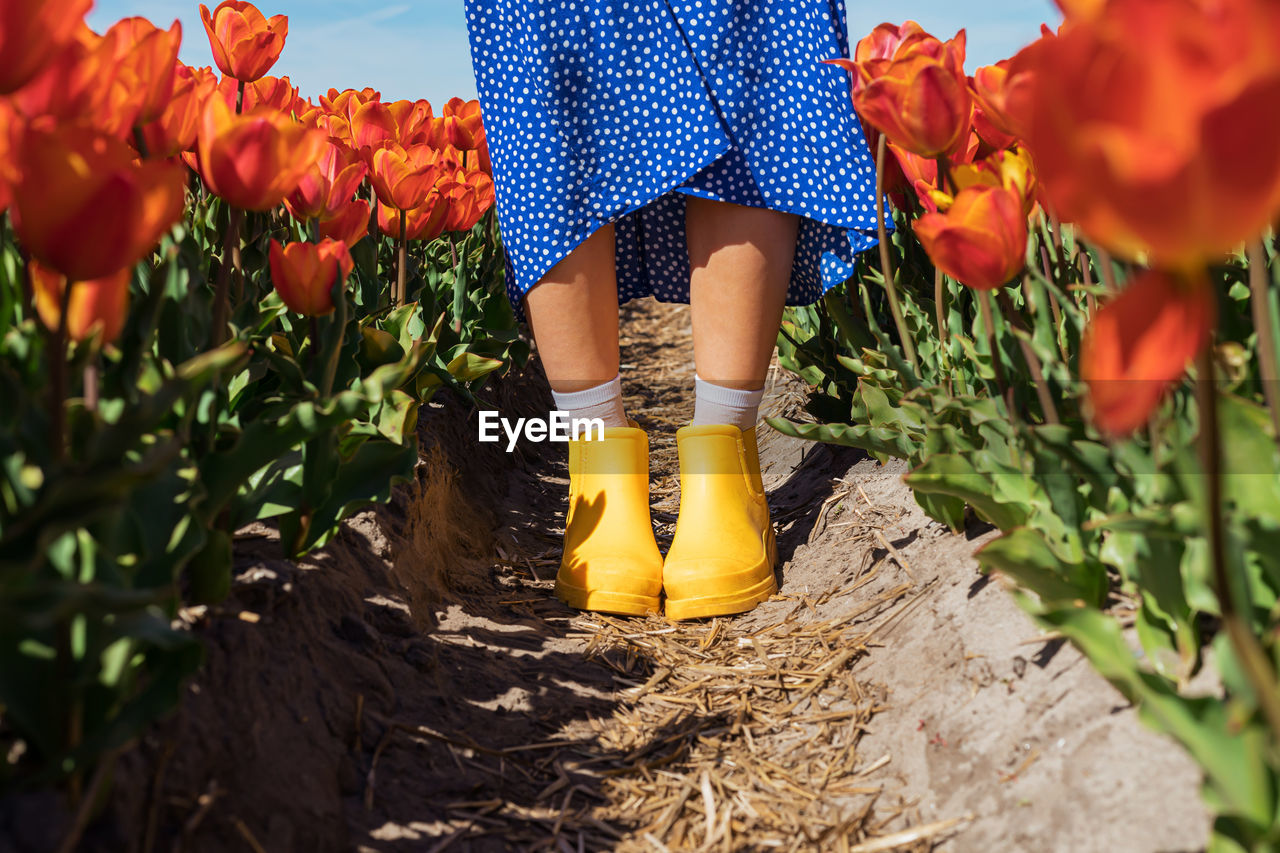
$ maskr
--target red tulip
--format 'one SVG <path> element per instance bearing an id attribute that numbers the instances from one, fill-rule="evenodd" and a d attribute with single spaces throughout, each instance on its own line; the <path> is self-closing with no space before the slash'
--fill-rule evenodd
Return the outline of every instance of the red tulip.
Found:
<path id="1" fill-rule="evenodd" d="M 967 286 L 982 290 L 996 289 L 1010 281 L 1023 267 L 1028 235 L 1022 199 L 1018 192 L 1003 187 L 973 186 L 961 191 L 946 211 L 925 213 L 915 223 L 915 233 L 936 267 Z"/>
<path id="2" fill-rule="evenodd" d="M 0 214 L 8 209 L 12 201 L 11 186 L 19 176 L 13 161 L 13 140 L 18 134 L 20 129 L 18 125 L 19 119 L 5 98 L 0 98 Z"/>
<path id="3" fill-rule="evenodd" d="M 216 65 L 226 75 L 247 83 L 256 81 L 268 72 L 278 59 L 283 48 L 288 32 L 288 17 L 280 14 L 267 20 L 253 4 L 242 0 L 223 0 L 211 14 L 203 3 L 199 6 Z"/>
<path id="4" fill-rule="evenodd" d="M 367 166 L 347 146 L 330 142 L 323 147 L 319 159 L 303 176 L 298 186 L 285 200 L 285 205 L 294 218 L 303 221 L 319 218 L 332 218 L 350 201 L 367 173 Z"/>
<path id="5" fill-rule="evenodd" d="M 75 281 L 86 281 L 113 274 L 145 257 L 166 231 L 182 217 L 185 201 L 185 172 L 179 165 L 162 161 L 136 162 L 134 152 L 123 142 L 105 134 L 74 127 L 66 127 L 47 132 L 28 127 L 21 137 L 16 157 L 19 177 L 13 188 L 13 221 L 20 241 L 32 256 Z"/>
<path id="6" fill-rule="evenodd" d="M 111 343 L 120 335 L 127 315 L 130 282 L 134 271 L 132 265 L 103 277 L 74 283 L 69 298 L 65 329 L 70 339 L 79 342 L 98 334 L 100 344 Z M 64 275 L 33 261 L 29 266 L 36 310 L 42 322 L 52 331 L 56 331 L 61 321 L 62 304 L 68 281 Z"/>
<path id="7" fill-rule="evenodd" d="M 23 87 L 50 61 L 75 39 L 76 34 L 84 25 L 84 18 L 93 4 L 93 0 L 5 0 L 0 7 L 0 95 L 12 93 Z"/>
<path id="8" fill-rule="evenodd" d="M 289 193 L 293 192 L 319 158 L 327 140 L 321 131 L 305 126 L 274 110 L 266 109 L 247 115 L 236 116 L 221 97 L 210 97 L 203 111 L 198 139 L 199 169 L 202 177 L 211 190 L 235 206 L 248 210 L 267 211 L 280 204 Z"/>
<path id="9" fill-rule="evenodd" d="M 1190 279 L 1155 270 L 1149 270 L 1137 276 L 1121 294 L 1101 308 L 1085 330 L 1080 357 L 1081 375 L 1088 385 L 1093 419 L 1100 429 L 1112 435 L 1124 435 L 1144 424 L 1172 385 L 1184 374 L 1188 362 L 1207 346 L 1217 318 L 1213 287 L 1201 273 Z"/>
<path id="10" fill-rule="evenodd" d="M 317 232 L 320 239 L 329 238 L 343 242 L 348 248 L 352 248 L 369 233 L 370 205 L 362 199 L 356 199 L 338 207 L 333 216 L 317 220 Z M 385 206 L 379 206 L 380 215 L 386 210 Z M 398 231 L 390 236 L 398 237 Z M 396 220 L 398 230 L 398 216 Z"/>
<path id="11" fill-rule="evenodd" d="M 1076 223 L 1087 237 L 1124 258 L 1146 253 L 1159 266 L 1189 268 L 1218 258 L 1266 228 L 1280 211 L 1280 120 L 1274 107 L 1280 102 L 1280 4 L 1266 0 L 1109 0 L 1096 15 L 1071 20 L 1058 36 L 1043 38 L 1019 53 L 1010 64 L 1010 73 L 1029 73 L 1026 91 L 1011 100 L 1010 109 L 1034 160 L 1045 200 L 1061 218 Z"/>
<path id="12" fill-rule="evenodd" d="M 332 312 L 335 306 L 331 292 L 336 281 L 345 281 L 352 271 L 353 263 L 345 243 L 336 240 L 326 239 L 319 243 L 291 243 L 283 248 L 275 239 L 271 241 L 269 261 L 274 287 L 290 310 L 308 316 L 320 316 Z"/>

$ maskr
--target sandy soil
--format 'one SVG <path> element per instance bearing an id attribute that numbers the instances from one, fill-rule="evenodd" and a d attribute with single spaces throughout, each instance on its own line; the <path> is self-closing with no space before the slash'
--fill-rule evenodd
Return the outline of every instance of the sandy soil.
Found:
<path id="1" fill-rule="evenodd" d="M 1132 710 L 1068 645 L 1042 636 L 995 579 L 981 576 L 970 554 L 992 531 L 954 535 L 925 519 L 901 481 L 901 466 L 880 466 L 855 451 L 799 442 L 762 428 L 761 455 L 783 562 L 781 595 L 739 618 L 672 626 L 660 618 L 618 621 L 570 611 L 551 598 L 567 485 L 563 446 L 523 444 L 514 454 L 476 442 L 476 415 L 443 394 L 422 414 L 423 461 L 415 484 L 399 490 L 394 504 L 355 517 L 334 544 L 299 565 L 280 559 L 270 527 L 241 531 L 234 594 L 223 606 L 183 614 L 208 647 L 208 662 L 175 715 L 156 725 L 118 764 L 110 803 L 83 846 L 94 851 L 366 851 L 659 849 L 1178 851 L 1202 849 L 1209 822 L 1197 796 L 1198 772 L 1174 744 L 1140 727 Z M 651 432 L 655 524 L 665 549 L 678 511 L 674 432 L 691 414 L 692 370 L 687 308 L 643 300 L 624 307 L 624 374 L 629 412 Z M 45 849 L 61 817 L 47 800 L 0 806 L 0 853 Z M 490 387 L 486 398 L 509 415 L 546 413 L 551 399 L 537 369 Z M 763 414 L 797 413 L 804 386 L 776 371 Z"/>

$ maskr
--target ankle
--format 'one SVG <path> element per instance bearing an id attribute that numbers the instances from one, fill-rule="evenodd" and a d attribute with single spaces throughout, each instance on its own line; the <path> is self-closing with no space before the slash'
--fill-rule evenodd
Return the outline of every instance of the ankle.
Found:
<path id="1" fill-rule="evenodd" d="M 558 392 L 553 389 L 552 394 L 557 411 L 566 412 L 570 420 L 599 418 L 606 428 L 613 427 L 625 427 L 629 425 L 622 402 L 620 373 L 608 381 L 576 392 Z"/>
<path id="2" fill-rule="evenodd" d="M 759 408 L 764 392 L 763 384 L 759 389 L 750 390 L 738 389 L 715 384 L 703 379 L 695 371 L 695 412 L 692 425 L 726 424 L 735 426 L 743 432 L 755 426 Z"/>

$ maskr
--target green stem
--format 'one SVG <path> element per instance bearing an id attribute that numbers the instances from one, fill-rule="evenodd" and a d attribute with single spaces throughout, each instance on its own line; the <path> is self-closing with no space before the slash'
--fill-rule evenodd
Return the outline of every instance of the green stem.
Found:
<path id="1" fill-rule="evenodd" d="M 230 211 L 228 225 L 223 242 L 223 261 L 219 269 L 215 290 L 211 336 L 211 344 L 215 347 L 221 345 L 226 339 L 229 305 L 229 286 L 232 269 L 238 261 L 240 232 L 244 211 L 233 206 Z"/>
<path id="2" fill-rule="evenodd" d="M 1094 284 L 1092 274 L 1089 254 L 1087 250 L 1079 253 L 1082 279 L 1086 295 L 1086 304 L 1090 317 L 1095 316 L 1097 311 L 1097 307 L 1096 298 L 1092 291 Z"/>
<path id="3" fill-rule="evenodd" d="M 1247 248 L 1252 314 L 1258 340 L 1258 358 L 1264 395 L 1271 417 L 1274 436 L 1280 442 L 1280 379 L 1277 368 L 1277 347 L 1273 332 L 1269 307 L 1268 276 L 1266 253 L 1260 238 L 1249 243 Z"/>
<path id="4" fill-rule="evenodd" d="M 1104 249 L 1098 246 L 1097 251 L 1102 281 L 1109 295 L 1114 295 L 1119 290 L 1115 276 L 1113 261 L 1109 253 Z"/>
<path id="5" fill-rule="evenodd" d="M 245 81 L 239 81 L 238 83 L 236 103 L 236 112 L 238 116 L 243 113 L 243 104 L 246 85 Z"/>
<path id="6" fill-rule="evenodd" d="M 394 300 L 398 304 L 404 304 L 407 300 L 407 211 L 400 210 L 399 215 L 400 232 L 398 246 L 397 289 Z"/>
<path id="7" fill-rule="evenodd" d="M 1029 340 L 1020 335 L 1016 335 L 1025 360 L 1031 373 L 1046 422 L 1055 425 L 1060 423 L 1059 417 L 1042 370 L 1041 364 Z M 1030 331 L 1026 327 L 1005 291 L 1001 290 L 996 293 L 1001 307 L 1017 330 L 1030 335 Z"/>
<path id="8" fill-rule="evenodd" d="M 318 321 L 317 317 L 313 315 L 308 316 L 309 323 L 310 345 L 308 349 L 308 372 L 314 374 L 316 359 L 316 352 L 321 343 L 320 339 Z"/>
<path id="9" fill-rule="evenodd" d="M 1228 568 L 1223 513 L 1223 479 L 1221 439 L 1217 408 L 1214 354 L 1211 345 L 1203 348 L 1197 359 L 1197 400 L 1200 417 L 1199 439 L 1202 461 L 1207 477 L 1207 517 L 1211 563 L 1223 625 L 1243 671 L 1258 701 L 1263 715 L 1274 736 L 1280 736 L 1280 687 L 1268 655 L 1238 609 L 1236 583 Z"/>
<path id="10" fill-rule="evenodd" d="M 939 155 L 935 158 L 937 174 L 938 189 L 953 196 L 955 195 L 955 183 L 951 171 L 949 157 L 944 153 Z"/>
<path id="11" fill-rule="evenodd" d="M 899 302 L 890 259 L 885 218 L 886 214 L 884 184 L 884 171 L 886 152 L 886 137 L 882 134 L 878 140 L 876 162 L 876 211 L 880 261 L 891 312 L 901 341 L 906 358 L 918 376 L 919 371 L 913 342 L 907 331 Z"/>
<path id="12" fill-rule="evenodd" d="M 339 273 L 340 286 L 336 288 L 337 292 L 335 302 L 337 314 L 335 320 L 337 327 L 337 339 L 329 353 L 321 388 L 323 399 L 327 400 L 332 394 L 339 360 L 345 337 L 345 329 L 347 321 L 347 309 L 345 283 L 341 278 L 341 273 Z"/>
<path id="13" fill-rule="evenodd" d="M 463 326 L 463 316 L 466 297 L 467 282 L 465 273 L 459 257 L 454 236 L 451 232 L 449 239 L 452 260 L 454 271 L 453 312 L 454 317 L 453 328 L 455 332 L 460 334 Z"/>
<path id="14" fill-rule="evenodd" d="M 49 333 L 49 366 L 50 376 L 48 400 L 48 408 L 50 420 L 50 440 L 53 459 L 60 463 L 65 457 L 65 400 L 67 392 L 67 318 L 74 282 L 68 279 L 61 295 L 60 314 L 56 329 Z"/>
<path id="15" fill-rule="evenodd" d="M 1015 410 L 1013 404 L 1013 390 L 1006 376 L 1001 358 L 994 322 L 994 313 L 992 309 L 990 292 L 985 290 L 977 290 L 977 295 L 996 379 L 997 385 L 1006 404 L 1008 415 L 1012 420 L 1015 416 Z"/>

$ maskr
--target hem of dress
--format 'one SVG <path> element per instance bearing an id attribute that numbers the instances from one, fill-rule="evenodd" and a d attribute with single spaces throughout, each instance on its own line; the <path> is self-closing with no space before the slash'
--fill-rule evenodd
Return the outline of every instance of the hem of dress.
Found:
<path id="1" fill-rule="evenodd" d="M 683 192 L 681 185 L 728 153 L 736 145 L 726 134 L 726 146 L 685 174 L 679 177 L 644 202 L 627 206 L 615 212 L 587 220 L 586 232 L 575 237 L 567 250 L 540 272 L 532 285 L 521 293 L 520 304 L 511 306 L 518 322 L 527 323 L 527 318 L 523 309 L 524 297 L 554 266 L 570 254 L 597 231 L 651 204 L 671 192 L 678 192 L 684 195 L 706 198 L 695 193 Z M 828 226 L 862 234 L 870 241 L 865 247 L 853 250 L 855 255 L 876 247 L 879 243 L 877 226 L 873 222 L 869 227 L 861 225 L 848 225 L 841 222 L 833 222 L 824 217 L 793 209 L 788 206 L 767 202 L 763 205 L 743 205 L 737 202 L 723 202 L 742 206 L 793 214 Z M 819 270 L 822 294 L 808 302 L 785 302 L 787 306 L 809 305 L 816 301 L 831 288 L 847 280 L 848 276 L 838 281 L 828 282 Z M 886 220 L 886 236 L 896 230 L 890 215 Z M 619 306 L 628 302 L 631 298 L 619 302 Z M 854 243 L 850 240 L 851 249 Z"/>
<path id="2" fill-rule="evenodd" d="M 656 195 L 640 203 L 627 206 L 615 212 L 590 218 L 586 222 L 585 233 L 573 238 L 569 249 L 559 256 L 548 266 L 540 271 L 532 284 L 521 293 L 520 304 L 511 306 L 518 322 L 528 322 L 523 308 L 524 297 L 552 268 L 576 249 L 601 228 L 614 223 L 626 216 L 643 208 L 671 192 L 695 175 L 727 154 L 734 146 L 733 140 L 725 134 L 725 146 L 715 152 L 713 156 L 697 164 L 695 168 L 679 177 L 659 191 Z"/>

